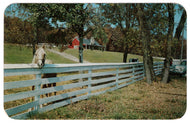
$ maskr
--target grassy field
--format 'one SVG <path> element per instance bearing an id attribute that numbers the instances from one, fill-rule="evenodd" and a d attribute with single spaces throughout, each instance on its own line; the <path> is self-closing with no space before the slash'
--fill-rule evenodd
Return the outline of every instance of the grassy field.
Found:
<path id="1" fill-rule="evenodd" d="M 4 63 L 7 64 L 14 64 L 18 63 L 16 64 L 23 63 L 31 63 L 32 61 L 33 56 L 32 55 L 32 48 L 28 48 L 24 46 L 18 45 L 9 44 L 5 44 L 4 47 Z M 47 55 L 47 59 L 49 59 L 53 61 L 55 63 L 75 63 L 75 62 L 68 59 L 62 57 L 56 54 L 46 51 Z"/>
<path id="2" fill-rule="evenodd" d="M 4 47 L 4 63 L 6 64 L 27 63 L 31 63 L 32 61 L 33 56 L 32 55 L 32 48 L 28 48 L 24 46 L 12 44 L 5 44 Z M 123 61 L 123 53 L 117 52 L 102 51 L 96 50 L 87 50 L 85 49 L 83 53 L 83 59 L 93 63 L 122 63 Z M 77 63 L 75 62 L 70 60 L 62 57 L 59 55 L 55 54 L 51 52 L 46 51 L 47 55 L 47 59 L 49 59 L 53 61 L 55 63 Z M 64 52 L 72 55 L 78 58 L 79 55 L 78 50 L 79 49 L 68 49 L 64 51 Z M 143 57 L 138 55 L 130 54 L 128 54 L 127 62 L 131 58 L 138 58 L 141 63 L 143 61 Z M 154 59 L 154 61 L 159 61 L 158 59 Z"/>
<path id="3" fill-rule="evenodd" d="M 85 49 L 83 52 L 83 58 L 88 61 L 95 63 L 122 63 L 123 61 L 123 53 L 119 52 L 118 52 L 102 51 L 104 52 L 97 50 L 93 50 Z M 73 55 L 73 56 L 78 57 L 79 53 L 78 54 L 78 49 L 68 49 L 64 51 L 67 53 Z M 130 58 L 138 58 L 140 62 L 141 61 L 142 63 L 143 59 L 142 56 L 130 54 L 129 53 L 127 61 L 129 61 Z"/>
<path id="4" fill-rule="evenodd" d="M 167 84 L 159 83 L 161 82 L 155 82 L 151 85 L 147 84 L 144 80 L 112 92 L 105 93 L 98 96 L 94 96 L 87 100 L 82 101 L 63 107 L 55 109 L 45 113 L 34 115 L 28 119 L 174 119 L 181 118 L 184 114 L 186 110 L 186 78 L 179 78 L 173 77 L 171 82 Z"/>
<path id="5" fill-rule="evenodd" d="M 32 54 L 32 48 L 28 48 L 20 45 L 6 44 L 4 46 L 4 62 L 5 64 L 22 63 L 31 63 L 33 57 Z M 84 59 L 90 62 L 99 63 L 105 62 L 114 63 L 121 63 L 122 61 L 123 53 L 114 52 L 110 52 L 104 51 L 105 52 L 94 50 L 84 50 Z M 53 60 L 54 63 L 75 63 L 75 62 L 62 57 L 56 54 L 46 51 L 47 53 L 47 59 L 49 59 Z M 78 57 L 78 50 L 76 49 L 68 49 L 63 52 L 65 52 L 72 55 L 76 57 Z M 129 54 L 128 59 L 131 58 L 139 58 L 140 61 L 142 61 L 142 56 L 134 55 Z"/>
<path id="6" fill-rule="evenodd" d="M 159 77 L 157 82 L 152 83 L 154 84 L 148 85 L 144 80 L 115 91 L 106 93 L 98 96 L 94 96 L 87 100 L 82 101 L 44 113 L 35 115 L 28 119 L 174 119 L 182 117 L 185 112 L 186 108 L 186 78 L 182 77 L 177 77 L 173 76 L 170 83 L 166 84 L 159 83 L 160 79 Z M 4 64 L 13 63 L 31 63 L 32 59 L 32 49 L 21 46 L 14 45 L 10 44 L 4 44 Z M 122 53 L 108 52 L 84 50 L 84 59 L 91 62 L 122 62 Z M 50 52 L 47 52 L 47 58 L 52 60 L 56 63 L 73 63 L 75 62 L 63 58 L 58 55 L 54 54 Z M 15 81 L 33 79 L 33 75 L 27 75 L 25 76 L 16 76 L 4 77 L 4 82 Z M 17 105 L 31 101 L 29 98 L 24 100 L 13 101 L 4 105 L 6 109 Z M 32 88 L 22 88 L 22 90 L 18 89 L 10 90 L 5 92 L 5 94 L 15 93 L 16 92 L 27 91 Z M 67 49 L 65 52 L 73 55 L 78 57 L 78 50 Z M 141 62 L 143 57 L 135 55 L 129 55 L 128 58 L 138 58 Z"/>
<path id="7" fill-rule="evenodd" d="M 11 44 L 5 44 L 4 47 L 4 63 L 8 64 L 17 63 L 31 63 L 32 61 L 33 56 L 32 55 L 32 49 L 30 48 L 28 48 L 14 44 L 15 45 Z"/>

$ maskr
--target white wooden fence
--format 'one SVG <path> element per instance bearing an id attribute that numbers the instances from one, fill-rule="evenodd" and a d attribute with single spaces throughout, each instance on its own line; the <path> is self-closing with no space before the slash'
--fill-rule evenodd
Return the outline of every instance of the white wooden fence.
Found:
<path id="1" fill-rule="evenodd" d="M 53 64 L 45 65 L 43 69 L 39 69 L 36 65 L 26 64 L 4 64 L 4 74 L 5 78 L 12 76 L 19 76 L 21 79 L 20 75 L 24 76 L 31 75 L 29 76 L 35 75 L 36 77 L 30 80 L 25 80 L 10 82 L 4 82 L 4 102 L 6 109 L 7 114 L 11 117 L 15 119 L 22 119 L 36 112 L 43 112 L 47 111 L 70 104 L 75 102 L 89 98 L 90 96 L 97 95 L 104 93 L 108 91 L 112 91 L 123 87 L 143 79 L 144 75 L 143 64 L 141 63 L 91 63 L 87 64 Z M 160 74 L 163 66 L 163 62 L 154 62 L 154 68 L 156 75 Z M 58 73 L 57 77 L 47 78 L 41 78 L 41 75 L 47 73 Z M 48 88 L 41 88 L 42 85 L 45 84 L 55 83 L 56 82 L 57 86 Z M 48 97 L 41 98 L 40 96 L 48 93 L 52 93 L 57 91 L 57 94 L 52 96 Z M 35 86 L 35 90 L 31 90 L 32 86 Z M 34 100 L 31 100 L 33 96 Z"/>

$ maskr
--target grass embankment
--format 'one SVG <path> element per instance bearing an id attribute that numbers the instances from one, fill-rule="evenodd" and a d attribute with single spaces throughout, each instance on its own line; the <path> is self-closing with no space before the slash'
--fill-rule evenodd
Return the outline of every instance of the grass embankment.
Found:
<path id="1" fill-rule="evenodd" d="M 83 54 L 83 58 L 88 61 L 94 63 L 122 63 L 123 61 L 123 53 L 119 52 L 117 52 L 103 51 L 103 52 L 99 50 L 96 50 L 84 49 Z M 78 49 L 68 49 L 63 52 L 65 52 L 72 55 L 76 57 L 80 56 L 79 55 Z M 128 54 L 128 56 L 127 60 L 128 62 L 130 58 L 138 58 L 141 63 L 143 60 L 142 56 L 132 54 Z"/>
<path id="2" fill-rule="evenodd" d="M 15 44 L 5 44 L 4 47 L 4 63 L 7 64 L 26 63 L 31 63 L 32 61 L 33 56 L 32 55 L 32 48 L 29 48 L 25 47 Z"/>
<path id="3" fill-rule="evenodd" d="M 171 83 L 165 84 L 159 82 L 155 82 L 149 86 L 145 81 L 137 82 L 121 89 L 96 96 L 91 97 L 90 99 L 86 100 L 53 110 L 45 113 L 34 115 L 29 119 L 172 119 L 181 118 L 184 114 L 186 110 L 186 78 L 172 78 Z"/>
<path id="4" fill-rule="evenodd" d="M 27 64 L 32 62 L 33 57 L 32 52 L 32 48 L 28 48 L 24 46 L 20 45 L 12 44 L 5 44 L 4 47 L 4 63 L 7 64 L 14 64 L 27 63 Z M 47 55 L 47 59 L 49 59 L 53 61 L 55 63 L 75 63 L 75 62 L 68 59 L 62 57 L 56 54 L 46 51 Z"/>
<path id="5" fill-rule="evenodd" d="M 13 44 L 5 44 L 4 47 L 4 63 L 7 64 L 12 64 L 27 63 L 31 63 L 32 61 L 33 56 L 32 55 L 32 48 L 28 48 L 24 46 Z M 85 49 L 83 53 L 83 59 L 93 63 L 122 63 L 123 61 L 123 53 L 117 52 L 101 51 L 97 50 L 93 50 Z M 49 59 L 53 61 L 55 63 L 77 63 L 54 53 L 46 51 L 47 55 L 47 59 Z M 78 50 L 79 49 L 68 49 L 64 51 L 64 52 L 72 55 L 78 58 L 79 55 Z M 138 58 L 141 63 L 143 61 L 143 57 L 138 55 L 130 54 L 128 54 L 127 62 L 131 58 Z M 154 61 L 159 61 L 158 59 L 154 59 Z"/>

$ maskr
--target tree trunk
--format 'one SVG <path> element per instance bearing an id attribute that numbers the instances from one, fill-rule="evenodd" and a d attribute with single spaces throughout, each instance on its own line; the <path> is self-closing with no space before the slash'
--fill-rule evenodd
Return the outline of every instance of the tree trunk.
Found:
<path id="1" fill-rule="evenodd" d="M 186 21 L 187 15 L 186 16 L 186 12 L 183 8 L 183 12 L 179 23 L 176 29 L 175 36 L 176 39 L 177 37 L 178 41 L 179 41 L 181 33 L 184 27 L 184 25 Z"/>
<path id="2" fill-rule="evenodd" d="M 34 56 L 36 51 L 35 48 L 35 44 L 36 44 L 34 40 L 32 44 L 33 50 L 33 56 Z"/>
<path id="3" fill-rule="evenodd" d="M 79 62 L 82 63 L 83 63 L 83 35 L 79 35 L 79 43 L 80 41 L 79 46 Z"/>
<path id="4" fill-rule="evenodd" d="M 144 10 L 144 4 L 137 4 L 138 10 L 138 19 L 139 21 L 141 34 L 143 47 L 143 60 L 145 72 L 147 84 L 148 82 L 150 85 L 155 78 L 155 76 L 153 68 L 153 59 L 151 55 L 150 42 L 150 30 L 147 19 L 146 20 L 146 16 Z"/>
<path id="5" fill-rule="evenodd" d="M 124 41 L 125 47 L 123 57 L 123 62 L 126 63 L 127 62 L 128 50 L 128 40 L 127 42 L 128 33 L 130 26 L 130 22 L 132 18 L 131 15 L 132 17 L 132 8 L 131 10 L 132 4 L 126 4 L 125 7 L 127 11 L 126 16 L 125 24 L 125 28 L 123 28 L 122 23 L 121 21 L 120 24 L 119 24 L 122 30 L 122 32 L 125 37 L 125 43 Z"/>
<path id="6" fill-rule="evenodd" d="M 37 24 L 35 25 L 34 36 L 34 40 L 32 44 L 33 46 L 33 57 L 36 51 L 36 45 L 38 44 L 39 36 L 39 30 Z M 36 21 L 36 23 L 37 23 L 37 22 Z"/>
<path id="7" fill-rule="evenodd" d="M 123 62 L 126 63 L 127 61 L 128 49 L 128 44 L 126 44 L 125 49 L 123 55 Z"/>
<path id="8" fill-rule="evenodd" d="M 153 59 L 151 55 L 150 56 L 151 52 L 150 47 L 150 42 L 149 44 L 150 40 L 145 36 L 147 35 L 143 34 L 145 37 L 144 39 L 143 37 L 143 60 L 145 72 L 147 83 L 150 84 L 156 79 L 155 76 L 155 74 L 153 68 Z"/>
<path id="9" fill-rule="evenodd" d="M 174 36 L 178 41 L 179 44 L 181 34 L 184 28 L 187 17 L 185 9 L 183 9 L 183 11 L 182 15 L 180 19 L 180 21 L 176 29 L 175 36 Z M 174 56 L 174 58 L 180 58 L 178 57 L 179 55 L 177 51 L 177 49 L 179 48 L 175 47 L 177 48 L 172 48 L 172 56 Z"/>
<path id="10" fill-rule="evenodd" d="M 169 23 L 168 34 L 168 39 L 166 47 L 165 56 L 164 66 L 163 75 L 162 82 L 165 83 L 169 82 L 169 73 L 170 69 L 171 55 L 171 45 L 173 38 L 174 21 L 174 8 L 173 4 L 168 4 L 168 11 L 169 15 L 168 19 Z"/>
<path id="11" fill-rule="evenodd" d="M 84 30 L 84 25 L 78 25 L 78 32 L 77 32 L 79 36 L 79 62 L 82 63 L 83 63 L 83 44 Z"/>
<path id="12" fill-rule="evenodd" d="M 146 77 L 146 80 L 148 84 L 151 84 L 152 82 L 151 70 L 150 70 L 148 58 L 146 54 L 144 54 L 143 57 L 144 68 Z"/>
<path id="13" fill-rule="evenodd" d="M 170 65 L 169 61 L 170 62 L 168 58 L 166 58 L 164 62 L 164 67 L 162 81 L 164 83 L 168 83 L 169 81 L 169 75 Z"/>

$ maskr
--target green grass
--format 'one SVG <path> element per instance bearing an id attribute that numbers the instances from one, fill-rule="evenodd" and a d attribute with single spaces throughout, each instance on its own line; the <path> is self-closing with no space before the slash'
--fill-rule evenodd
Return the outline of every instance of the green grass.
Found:
<path id="1" fill-rule="evenodd" d="M 172 78 L 172 82 L 165 84 L 159 82 L 155 82 L 150 85 L 145 82 L 145 80 L 135 83 L 123 88 L 110 92 L 96 96 L 92 96 L 90 99 L 81 101 L 67 106 L 62 107 L 40 114 L 34 115 L 28 119 L 174 119 L 181 118 L 184 114 L 186 110 L 186 78 Z M 174 83 L 178 87 L 172 87 Z M 157 79 L 160 80 L 160 78 Z"/>
<path id="2" fill-rule="evenodd" d="M 13 44 L 5 44 L 4 47 L 4 63 L 7 64 L 16 64 L 27 63 L 31 63 L 33 58 L 32 52 L 32 48 L 28 48 L 24 46 Z M 47 59 L 53 60 L 52 61 L 55 63 L 75 63 L 75 62 L 68 59 L 62 57 L 56 54 L 46 51 L 47 55 Z"/>
<path id="3" fill-rule="evenodd" d="M 30 48 L 25 47 L 15 44 L 5 44 L 4 47 L 4 63 L 7 64 L 13 64 L 14 62 L 14 64 L 18 63 L 16 64 L 23 63 L 31 63 L 32 61 L 33 56 L 32 55 L 32 49 Z"/>
<path id="4" fill-rule="evenodd" d="M 123 53 L 119 52 L 117 52 L 103 51 L 103 52 L 98 50 L 94 50 L 84 49 L 83 55 L 83 59 L 93 63 L 122 63 L 123 61 Z M 68 49 L 63 52 L 65 52 L 72 55 L 76 57 L 78 57 L 79 54 L 78 49 Z M 143 57 L 139 55 L 129 54 L 128 53 L 127 62 L 128 62 L 130 58 L 138 58 L 139 62 L 143 62 Z M 158 59 L 154 59 L 154 61 L 162 61 Z"/>
<path id="5" fill-rule="evenodd" d="M 55 54 L 51 52 L 46 51 L 47 55 L 47 59 L 49 59 L 53 61 L 55 63 L 60 64 L 60 63 L 64 64 L 67 63 L 65 64 L 70 63 L 77 63 L 73 61 L 65 58 L 57 54 Z"/>
<path id="6" fill-rule="evenodd" d="M 104 52 L 97 50 L 93 50 L 85 49 L 83 53 L 83 59 L 93 63 L 122 63 L 123 61 L 123 53 L 119 52 L 118 52 L 102 51 Z M 65 52 L 72 55 L 76 57 L 78 57 L 79 53 L 78 54 L 78 49 L 68 49 L 63 52 Z M 128 54 L 128 56 L 127 60 L 128 62 L 130 58 L 138 58 L 141 63 L 143 60 L 142 56 L 130 54 Z"/>
<path id="7" fill-rule="evenodd" d="M 32 55 L 32 48 L 28 48 L 24 46 L 13 44 L 5 44 L 4 47 L 4 63 L 7 64 L 31 63 L 32 61 L 33 56 Z M 102 51 L 96 50 L 91 50 L 85 49 L 83 53 L 83 59 L 93 63 L 122 63 L 123 61 L 123 53 L 117 52 Z M 75 62 L 70 60 L 62 57 L 59 55 L 46 51 L 47 53 L 47 59 L 53 60 L 52 61 L 55 63 L 77 63 Z M 79 55 L 78 50 L 79 49 L 68 49 L 64 51 L 64 52 L 72 55 L 78 58 Z M 131 58 L 138 58 L 141 63 L 143 61 L 143 57 L 138 55 L 130 54 L 128 54 L 127 62 Z M 159 61 L 160 60 L 154 59 L 155 61 Z"/>

